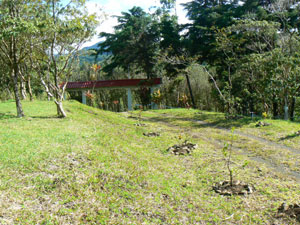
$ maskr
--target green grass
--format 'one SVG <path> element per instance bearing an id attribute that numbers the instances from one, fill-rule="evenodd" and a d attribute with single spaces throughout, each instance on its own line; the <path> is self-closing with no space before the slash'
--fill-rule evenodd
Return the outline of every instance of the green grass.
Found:
<path id="1" fill-rule="evenodd" d="M 264 165 L 250 160 L 247 168 L 241 169 L 242 161 L 249 160 L 246 155 L 234 154 L 235 168 L 240 168 L 235 178 L 255 185 L 257 190 L 253 195 L 245 196 L 222 197 L 211 190 L 214 183 L 229 179 L 225 169 L 221 148 L 216 146 L 210 139 L 226 141 L 226 134 L 211 127 L 200 127 L 187 119 L 202 119 L 220 126 L 225 123 L 223 114 L 209 113 L 198 114 L 193 110 L 160 110 L 143 112 L 141 118 L 147 127 L 136 127 L 137 120 L 127 118 L 126 114 L 120 114 L 98 110 L 73 101 L 63 103 L 69 118 L 63 119 L 56 118 L 56 109 L 54 103 L 37 101 L 31 103 L 25 101 L 23 104 L 26 117 L 21 119 L 15 117 L 15 102 L 0 103 L 0 191 L 0 224 L 261 224 L 284 223 L 289 224 L 297 222 L 289 218 L 275 218 L 276 210 L 282 202 L 293 203 L 300 202 L 300 189 L 297 181 L 276 172 Z M 167 148 L 182 141 L 178 139 L 179 134 L 199 146 L 190 156 L 175 156 L 166 152 Z M 252 122 L 234 122 L 242 130 L 246 129 L 259 130 L 253 126 Z M 144 137 L 143 132 L 161 132 L 161 137 Z M 243 148 L 247 148 L 247 142 L 239 141 L 238 145 Z M 271 133 L 269 139 L 276 138 Z"/>

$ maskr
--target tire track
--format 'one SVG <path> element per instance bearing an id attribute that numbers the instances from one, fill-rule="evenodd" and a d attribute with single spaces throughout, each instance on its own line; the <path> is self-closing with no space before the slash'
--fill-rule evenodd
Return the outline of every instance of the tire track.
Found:
<path id="1" fill-rule="evenodd" d="M 298 181 L 300 181 L 300 172 L 294 171 L 279 163 L 274 163 L 271 159 L 267 159 L 258 155 L 252 155 L 254 153 L 245 148 L 233 147 L 234 150 L 239 154 L 246 155 L 249 159 L 265 165 L 269 168 L 278 173 L 285 175 Z M 142 120 L 151 122 L 158 123 L 174 128 L 178 129 L 179 128 L 184 130 L 184 131 L 189 133 L 191 137 L 197 137 L 211 144 L 220 149 L 222 149 L 224 145 L 224 141 L 220 140 L 221 139 L 210 138 L 206 136 L 202 133 L 194 130 L 193 128 L 189 128 L 178 125 L 173 124 L 163 119 L 147 118 L 143 117 Z M 300 155 L 300 150 L 270 141 L 266 139 L 249 134 L 244 133 L 239 131 L 234 131 L 234 134 L 246 138 L 247 141 L 255 140 L 261 144 L 265 144 L 269 147 L 271 147 L 282 150 L 283 149 L 292 152 L 296 155 Z M 210 127 L 211 129 L 215 129 L 223 131 L 231 135 L 231 130 L 213 125 L 204 121 L 199 120 L 187 119 L 187 121 L 198 123 L 198 124 Z M 176 117 L 164 114 L 163 117 L 174 118 L 176 121 Z"/>

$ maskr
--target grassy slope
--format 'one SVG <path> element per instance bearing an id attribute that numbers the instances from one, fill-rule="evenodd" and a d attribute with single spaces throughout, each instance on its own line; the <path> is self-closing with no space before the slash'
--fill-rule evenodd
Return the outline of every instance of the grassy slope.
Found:
<path id="1" fill-rule="evenodd" d="M 241 170 L 237 177 L 242 180 L 256 185 L 257 190 L 254 194 L 244 197 L 240 196 L 228 197 L 220 196 L 212 191 L 212 185 L 216 182 L 228 179 L 221 151 L 198 137 L 194 139 L 181 130 L 149 121 L 146 127 L 134 127 L 135 121 L 122 115 L 95 109 L 73 102 L 66 102 L 65 107 L 69 117 L 65 119 L 55 119 L 55 107 L 53 103 L 37 101 L 33 103 L 23 102 L 27 117 L 22 119 L 14 118 L 15 106 L 13 102 L 1 103 L 0 108 L 0 186 L 0 224 L 121 224 L 249 224 L 296 223 L 291 219 L 274 218 L 276 210 L 283 201 L 290 203 L 299 202 L 300 188 L 296 181 L 282 176 L 251 160 L 247 168 Z M 179 133 L 200 146 L 191 156 L 175 156 L 165 152 L 168 147 L 179 142 L 178 137 Z M 142 136 L 145 131 L 160 131 L 162 136 L 153 138 Z M 180 110 L 166 111 L 184 117 L 189 117 L 192 111 Z M 235 155 L 236 168 L 245 160 L 247 156 Z"/>

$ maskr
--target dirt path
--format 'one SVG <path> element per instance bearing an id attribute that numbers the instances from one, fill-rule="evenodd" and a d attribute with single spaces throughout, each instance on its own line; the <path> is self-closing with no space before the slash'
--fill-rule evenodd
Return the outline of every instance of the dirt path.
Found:
<path id="1" fill-rule="evenodd" d="M 260 156 L 250 151 L 245 148 L 234 147 L 233 149 L 239 154 L 246 155 L 249 159 L 263 164 L 274 171 L 280 173 L 296 180 L 300 182 L 300 172 L 292 170 L 281 163 L 276 163 L 269 158 Z M 185 127 L 178 125 L 173 124 L 169 121 L 164 119 L 150 118 L 143 118 L 141 119 L 150 122 L 159 123 L 168 126 L 168 127 L 177 129 L 179 128 L 181 129 L 190 136 L 194 138 L 200 138 L 205 141 L 211 144 L 217 148 L 222 149 L 224 145 L 224 140 L 209 137 L 204 133 L 197 131 L 196 128 L 190 127 Z M 254 141 L 258 142 L 263 145 L 270 148 L 274 148 L 278 150 L 285 150 L 290 151 L 293 155 L 300 156 L 300 149 L 290 147 L 259 137 L 249 134 L 238 131 L 234 131 L 235 134 L 245 139 L 247 144 L 248 143 L 254 140 Z M 187 119 L 187 121 L 195 122 L 200 125 L 203 125 L 212 129 L 222 131 L 227 134 L 231 134 L 231 130 L 221 127 L 216 126 L 207 122 L 199 120 Z M 172 115 L 168 115 L 164 114 L 164 118 L 174 118 L 175 121 L 177 117 L 172 117 Z"/>
<path id="2" fill-rule="evenodd" d="M 300 149 L 298 149 L 286 146 L 286 145 L 281 144 L 268 140 L 264 138 L 258 137 L 257 136 L 245 133 L 244 133 L 240 131 L 235 130 L 234 133 L 240 136 L 255 140 L 265 144 L 269 146 L 270 146 L 282 149 L 288 150 L 295 153 L 296 154 L 300 154 Z M 212 124 L 199 120 L 191 120 L 193 119 L 189 120 L 192 121 L 196 123 L 208 126 Z M 223 130 L 229 133 L 231 133 L 231 130 L 222 127 L 218 127 L 213 125 L 211 127 L 218 129 Z"/>
<path id="3" fill-rule="evenodd" d="M 253 153 L 244 148 L 240 148 L 232 146 L 234 147 L 232 148 L 240 154 L 245 155 L 251 160 L 261 163 L 265 164 L 267 167 L 272 168 L 272 170 L 289 176 L 297 180 L 298 181 L 300 181 L 300 173 L 292 170 L 281 164 L 277 164 L 272 161 L 272 160 L 261 157 L 257 155 L 253 155 Z M 282 145 L 273 145 L 276 144 L 276 143 L 260 138 L 253 136 L 254 138 L 250 137 L 253 135 L 248 135 L 241 132 L 239 132 L 235 131 L 236 134 L 244 137 L 251 138 L 255 140 L 260 141 L 260 139 L 262 143 L 268 143 L 270 146 L 277 147 Z M 220 149 L 222 149 L 224 145 L 224 142 L 220 140 L 216 139 L 209 138 L 205 137 L 202 133 L 201 138 L 202 139 L 212 144 L 216 147 Z M 228 129 L 220 128 L 216 128 L 224 130 L 230 134 L 232 133 Z M 194 133 L 192 134 L 197 135 L 193 137 L 197 137 L 198 134 L 199 136 L 199 133 Z M 289 148 L 290 147 L 284 146 L 285 147 Z"/>

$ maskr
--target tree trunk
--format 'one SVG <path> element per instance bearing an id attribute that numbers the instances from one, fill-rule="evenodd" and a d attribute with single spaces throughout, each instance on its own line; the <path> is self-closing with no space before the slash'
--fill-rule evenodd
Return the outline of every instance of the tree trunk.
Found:
<path id="1" fill-rule="evenodd" d="M 289 119 L 288 106 L 288 98 L 286 95 L 284 102 L 285 103 L 284 106 L 284 120 L 288 120 Z"/>
<path id="2" fill-rule="evenodd" d="M 24 81 L 22 77 L 21 76 L 20 83 L 20 89 L 22 100 L 26 100 L 27 96 L 26 91 L 26 86 Z"/>
<path id="3" fill-rule="evenodd" d="M 46 93 L 47 93 L 48 101 L 50 101 L 53 96 L 53 95 L 50 91 L 49 85 L 46 84 L 41 75 L 40 78 L 41 82 L 45 89 Z"/>
<path id="4" fill-rule="evenodd" d="M 293 97 L 292 99 L 290 113 L 290 120 L 293 121 L 294 121 L 295 111 L 296 97 Z"/>
<path id="5" fill-rule="evenodd" d="M 14 88 L 14 92 L 16 104 L 17 112 L 17 117 L 24 117 L 25 115 L 22 108 L 22 105 L 19 92 L 18 81 L 18 74 L 17 67 L 15 66 L 13 71 L 12 72 L 13 84 Z"/>
<path id="6" fill-rule="evenodd" d="M 63 118 L 67 117 L 67 116 L 63 108 L 62 102 L 60 101 L 56 101 L 55 99 L 55 103 L 57 107 L 57 112 L 58 116 Z"/>
<path id="7" fill-rule="evenodd" d="M 196 105 L 194 99 L 191 86 L 188 74 L 185 74 L 186 78 L 189 91 L 192 103 L 194 109 L 196 109 Z"/>
<path id="8" fill-rule="evenodd" d="M 27 85 L 30 98 L 30 101 L 33 101 L 33 97 L 31 85 L 31 79 L 30 74 L 27 79 Z"/>

